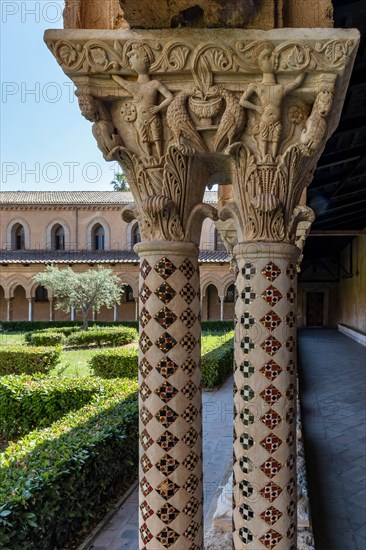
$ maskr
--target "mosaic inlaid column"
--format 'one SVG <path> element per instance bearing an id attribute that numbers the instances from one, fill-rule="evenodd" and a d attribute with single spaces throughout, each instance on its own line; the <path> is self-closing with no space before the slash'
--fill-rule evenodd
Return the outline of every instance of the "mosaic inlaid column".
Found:
<path id="1" fill-rule="evenodd" d="M 139 343 L 140 457 L 139 518 L 140 548 L 155 550 L 170 548 L 174 550 L 201 550 L 203 546 L 203 533 L 202 516 L 203 510 L 202 473 L 201 390 L 200 354 L 200 305 L 198 259 L 198 247 L 192 243 L 144 242 L 136 246 L 140 259 L 140 336 Z"/>
<path id="2" fill-rule="evenodd" d="M 237 245 L 235 251 L 238 268 L 236 283 L 238 294 L 236 305 L 235 361 L 234 484 L 234 545 L 236 549 L 243 548 L 243 542 L 248 550 L 259 550 L 259 548 L 296 549 L 296 499 L 295 442 L 296 352 L 295 348 L 296 274 L 296 263 L 299 251 L 295 245 L 279 243 L 249 243 Z"/>

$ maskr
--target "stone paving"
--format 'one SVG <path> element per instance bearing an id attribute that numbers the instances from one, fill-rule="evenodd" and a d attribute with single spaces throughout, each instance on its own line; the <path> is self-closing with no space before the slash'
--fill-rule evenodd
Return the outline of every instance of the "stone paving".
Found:
<path id="1" fill-rule="evenodd" d="M 204 493 L 204 516 L 206 516 L 229 461 L 232 456 L 232 447 L 233 435 L 232 431 L 233 413 L 233 382 L 231 377 L 219 390 L 212 392 L 203 392 L 203 425 Z M 89 548 L 93 550 L 138 550 L 138 490 L 136 489 L 95 540 Z"/>
<path id="2" fill-rule="evenodd" d="M 316 550 L 364 550 L 366 546 L 366 348 L 336 330 L 320 329 L 304 329 L 299 332 L 299 363 L 301 402 L 311 510 Z"/>
<path id="3" fill-rule="evenodd" d="M 319 329 L 299 330 L 299 366 L 303 424 L 311 508 L 316 550 L 365 550 L 366 544 L 366 348 L 335 330 Z M 232 450 L 232 379 L 229 379 L 217 392 L 203 392 L 204 493 L 205 497 L 204 512 L 206 516 L 231 456 Z M 137 523 L 138 494 L 136 489 L 90 547 L 90 550 L 138 550 Z"/>

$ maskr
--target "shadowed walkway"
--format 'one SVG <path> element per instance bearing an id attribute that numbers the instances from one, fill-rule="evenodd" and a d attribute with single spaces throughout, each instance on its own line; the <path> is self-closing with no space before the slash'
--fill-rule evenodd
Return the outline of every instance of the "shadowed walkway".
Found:
<path id="1" fill-rule="evenodd" d="M 231 377 L 217 392 L 203 392 L 203 434 L 204 504 L 204 516 L 206 516 L 229 461 L 232 457 L 233 387 L 233 382 Z M 113 517 L 89 548 L 93 550 L 138 550 L 138 490 L 136 489 L 121 508 Z"/>
<path id="2" fill-rule="evenodd" d="M 302 413 L 309 491 L 316 550 L 364 550 L 366 546 L 366 348 L 334 329 L 304 329 L 299 332 L 299 366 Z"/>

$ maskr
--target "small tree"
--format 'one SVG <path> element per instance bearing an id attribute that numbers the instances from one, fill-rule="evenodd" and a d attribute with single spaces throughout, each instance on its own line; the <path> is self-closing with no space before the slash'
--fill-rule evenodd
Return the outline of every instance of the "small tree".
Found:
<path id="1" fill-rule="evenodd" d="M 114 191 L 121 191 L 123 192 L 130 191 L 130 189 L 128 184 L 127 179 L 124 173 L 115 173 L 113 181 L 110 183 L 113 185 Z"/>
<path id="2" fill-rule="evenodd" d="M 70 312 L 72 307 L 82 312 L 83 318 L 83 329 L 88 331 L 88 315 L 93 308 L 97 313 L 103 305 L 109 308 L 120 302 L 123 291 L 118 277 L 112 274 L 112 270 L 99 266 L 97 270 L 91 269 L 82 273 L 75 273 L 70 267 L 61 270 L 54 266 L 48 266 L 44 273 L 39 273 L 33 278 L 37 283 L 50 289 L 57 300 L 56 309 L 60 309 L 66 312 Z"/>

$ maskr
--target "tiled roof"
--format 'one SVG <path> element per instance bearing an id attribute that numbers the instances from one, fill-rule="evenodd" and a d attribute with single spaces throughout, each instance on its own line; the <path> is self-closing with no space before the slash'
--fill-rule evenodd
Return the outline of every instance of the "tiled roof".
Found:
<path id="1" fill-rule="evenodd" d="M 13 251 L 6 251 L 2 250 L 0 253 L 0 264 L 42 264 L 46 263 L 69 264 L 113 263 L 139 263 L 139 258 L 135 252 L 126 250 L 106 251 L 47 251 L 43 250 Z M 221 251 L 201 250 L 199 257 L 200 263 L 220 263 L 229 261 L 229 255 L 225 252 Z"/>
<path id="2" fill-rule="evenodd" d="M 18 191 L 14 192 L 0 192 L 0 205 L 68 205 L 72 204 L 83 205 L 120 205 L 133 203 L 133 197 L 131 192 L 99 191 L 81 191 L 77 192 L 59 191 Z M 206 191 L 204 198 L 204 202 L 210 204 L 215 204 L 217 201 L 217 191 Z"/>

